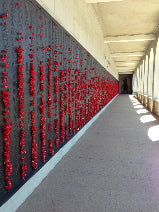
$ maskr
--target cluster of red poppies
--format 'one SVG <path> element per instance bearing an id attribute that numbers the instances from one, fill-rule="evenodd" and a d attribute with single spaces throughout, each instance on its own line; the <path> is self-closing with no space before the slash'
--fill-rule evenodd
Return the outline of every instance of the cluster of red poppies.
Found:
<path id="1" fill-rule="evenodd" d="M 17 95 L 19 103 L 18 105 L 19 111 L 19 118 L 20 136 L 19 134 L 20 139 L 19 143 L 20 149 L 21 159 L 22 163 L 21 168 L 21 177 L 23 181 L 25 177 L 27 172 L 27 167 L 26 158 L 25 156 L 27 152 L 26 153 L 25 138 L 25 132 L 26 134 L 24 127 L 24 122 L 25 112 L 24 107 L 25 109 L 24 98 L 24 68 L 25 70 L 23 63 L 24 56 L 23 53 L 24 49 L 20 46 L 16 49 L 17 55 L 17 68 L 18 86 L 18 90 Z"/>
<path id="2" fill-rule="evenodd" d="M 53 143 L 53 139 L 49 139 L 48 141 L 49 145 L 49 154 L 53 156 L 55 154 L 54 149 Z"/>
<path id="3" fill-rule="evenodd" d="M 21 179 L 24 180 L 26 176 L 28 168 L 28 164 L 26 162 L 26 148 L 25 137 L 26 135 L 24 119 L 26 117 L 25 106 L 27 100 L 31 107 L 31 112 L 29 112 L 30 121 L 31 145 L 31 165 L 33 169 L 37 169 L 38 165 L 38 157 L 41 157 L 41 162 L 46 162 L 46 156 L 47 150 L 50 155 L 55 155 L 56 147 L 70 139 L 82 127 L 104 106 L 118 93 L 118 82 L 110 76 L 110 74 L 102 69 L 95 68 L 94 60 L 89 52 L 85 51 L 83 47 L 75 46 L 75 42 L 70 37 L 71 43 L 70 48 L 62 45 L 55 45 L 55 48 L 51 45 L 40 47 L 45 59 L 39 62 L 39 75 L 36 70 L 34 61 L 35 57 L 34 51 L 37 47 L 34 48 L 34 44 L 30 44 L 29 55 L 30 62 L 29 77 L 29 100 L 25 99 L 24 88 L 26 81 L 24 80 L 25 76 L 24 55 L 23 56 L 24 50 L 21 45 L 16 49 L 17 57 L 17 93 L 18 101 L 19 133 L 19 141 L 21 165 Z M 12 166 L 10 156 L 10 142 L 11 138 L 12 124 L 10 121 L 10 112 L 9 107 L 10 97 L 7 71 L 9 64 L 7 60 L 8 56 L 8 52 L 3 50 L 0 60 L 3 64 L 4 71 L 2 73 L 2 89 L 1 93 L 2 97 L 4 126 L 3 127 L 4 157 L 5 175 L 6 189 L 12 189 L 12 183 L 9 176 L 12 174 Z M 38 155 L 38 143 L 36 139 L 37 134 L 36 115 L 37 111 L 35 110 L 36 106 L 39 110 L 40 114 L 40 135 L 41 155 Z M 36 41 L 35 35 L 31 30 L 35 27 L 30 24 L 29 29 L 31 32 L 29 36 L 31 43 Z M 16 41 L 23 41 L 24 39 L 23 34 L 21 31 Z M 8 13 L 1 15 L 1 18 L 5 21 L 8 17 Z M 38 97 L 40 101 L 38 106 L 38 100 L 36 101 L 38 90 L 40 90 L 40 94 Z M 36 35 L 42 38 L 45 34 L 41 32 Z M 39 80 L 39 87 L 37 91 L 36 84 Z M 42 28 L 46 27 L 42 22 L 41 27 Z M 65 58 L 61 55 L 65 53 Z M 43 16 L 39 19 L 44 20 Z M 17 5 L 21 5 L 20 1 Z M 56 23 L 52 24 L 56 27 Z"/>
<path id="4" fill-rule="evenodd" d="M 37 161 L 38 159 L 38 146 L 36 142 L 36 137 L 37 127 L 35 125 L 35 111 L 31 111 L 31 126 L 32 124 L 31 129 L 32 145 L 31 153 L 32 157 L 31 164 L 32 164 L 32 168 L 35 169 L 38 167 Z"/>
<path id="5" fill-rule="evenodd" d="M 44 86 L 45 72 L 45 66 L 43 66 L 43 61 L 40 61 L 40 91 L 43 92 L 45 88 Z"/>
<path id="6" fill-rule="evenodd" d="M 53 143 L 53 139 L 52 138 L 48 140 L 49 146 L 49 153 L 50 155 L 54 155 L 55 154 L 54 149 Z M 53 131 L 53 123 L 52 122 L 48 124 L 48 130 L 49 132 Z"/>
<path id="7" fill-rule="evenodd" d="M 34 108 L 35 104 L 35 100 L 34 99 L 36 95 L 35 82 L 36 84 L 36 73 L 34 65 L 34 54 L 32 53 L 30 54 L 29 53 L 30 63 L 30 77 L 29 81 L 30 95 L 32 99 L 31 98 L 30 106 L 32 107 L 31 112 L 31 164 L 33 169 L 36 169 L 38 166 L 37 162 L 38 158 L 38 146 L 36 140 L 37 126 L 36 128 L 35 121 L 35 112 Z M 34 51 L 33 46 L 35 45 L 31 44 L 30 45 L 31 48 L 30 51 L 33 52 Z"/>
<path id="8" fill-rule="evenodd" d="M 41 96 L 40 101 L 40 115 L 41 115 L 40 119 L 40 123 L 41 139 L 41 160 L 42 162 L 46 162 L 46 118 L 45 116 L 46 104 L 45 100 L 43 96 Z"/>
<path id="9" fill-rule="evenodd" d="M 10 176 L 12 173 L 12 165 L 10 156 L 11 148 L 10 150 L 10 145 L 11 137 L 10 139 L 12 128 L 12 124 L 10 121 L 10 116 L 9 118 L 10 113 L 9 108 L 10 94 L 9 90 L 8 77 L 8 70 L 9 64 L 7 61 L 8 56 L 8 52 L 7 50 L 3 50 L 2 53 L 0 60 L 2 62 L 4 70 L 2 73 L 2 88 L 1 93 L 2 97 L 3 109 L 4 110 L 3 115 L 4 122 L 3 131 L 4 154 L 3 152 L 4 159 L 4 164 L 5 168 L 4 169 L 5 175 L 6 189 L 11 189 L 12 187 L 12 183 L 10 177 Z"/>
<path id="10" fill-rule="evenodd" d="M 52 112 L 53 108 L 52 93 L 52 58 L 48 59 L 48 117 L 51 118 L 52 118 L 53 114 Z"/>
<path id="11" fill-rule="evenodd" d="M 60 103 L 59 101 L 60 105 L 59 103 L 60 109 L 60 142 L 64 143 L 65 139 L 65 122 L 64 118 L 66 114 L 65 108 L 64 97 L 64 84 L 62 84 L 58 87 L 60 87 Z"/>
<path id="12" fill-rule="evenodd" d="M 55 76 L 53 77 L 54 81 L 54 102 L 55 106 L 54 110 L 55 112 L 54 125 L 55 141 L 55 147 L 58 147 L 60 142 L 59 135 L 59 117 L 58 113 L 59 113 L 58 109 L 59 105 L 59 79 L 58 75 L 59 67 L 58 68 L 59 64 L 58 59 L 59 53 L 60 52 L 55 50 L 54 53 L 55 60 L 54 61 L 54 69 L 53 69 Z"/>
<path id="13" fill-rule="evenodd" d="M 53 66 L 52 59 L 53 58 L 49 58 L 47 62 L 48 62 L 47 67 L 48 65 L 48 117 L 51 119 L 49 120 L 50 122 L 48 125 L 48 131 L 51 131 L 49 132 L 53 131 L 53 125 L 52 120 L 53 114 L 52 110 L 53 112 L 53 101 L 52 97 L 53 99 L 52 95 L 53 83 L 52 81 L 53 77 L 52 70 L 53 72 L 52 64 Z M 54 151 L 53 140 L 52 138 L 48 140 L 49 144 L 49 153 L 50 155 L 54 155 Z M 48 49 L 48 51 L 52 51 L 52 46 L 50 45 Z"/>
<path id="14" fill-rule="evenodd" d="M 45 115 L 46 107 L 46 103 L 44 98 L 45 84 L 45 76 L 46 78 L 45 70 L 45 66 L 42 64 L 45 62 L 41 61 L 40 62 L 40 76 L 39 74 L 40 80 L 40 116 L 41 114 L 40 120 L 40 124 L 41 140 L 41 161 L 44 162 L 46 161 L 46 119 Z"/>
<path id="15" fill-rule="evenodd" d="M 8 18 L 9 14 L 7 13 L 3 14 L 2 13 L 1 18 L 4 20 L 3 25 L 6 26 L 7 24 L 7 22 L 5 20 Z"/>
<path id="16" fill-rule="evenodd" d="M 55 95 L 57 95 L 59 90 L 58 83 L 58 76 L 54 77 L 54 91 Z"/>
<path id="17" fill-rule="evenodd" d="M 32 62 L 30 64 L 30 83 L 29 81 L 30 85 L 30 93 L 31 97 L 35 97 L 36 92 L 35 87 L 35 83 L 36 81 L 35 76 L 36 74 L 34 66 L 33 59 Z M 33 54 L 29 54 L 31 55 L 29 55 L 32 60 L 33 58 Z M 30 56 L 32 55 L 32 57 Z"/>

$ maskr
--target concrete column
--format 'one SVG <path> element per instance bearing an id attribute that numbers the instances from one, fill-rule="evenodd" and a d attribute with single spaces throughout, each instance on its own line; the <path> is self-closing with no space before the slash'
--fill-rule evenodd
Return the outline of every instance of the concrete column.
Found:
<path id="1" fill-rule="evenodd" d="M 154 55 L 153 49 L 151 49 L 150 54 L 149 61 L 149 65 L 148 80 L 148 97 L 152 98 L 152 89 L 153 75 L 153 69 Z"/>
<path id="2" fill-rule="evenodd" d="M 156 99 L 154 100 L 159 99 L 159 39 L 157 42 L 156 50 L 155 59 L 155 64 L 154 77 L 154 81 L 153 94 L 153 98 Z"/>
<path id="3" fill-rule="evenodd" d="M 144 61 L 143 59 L 141 66 L 141 89 L 142 99 L 141 100 L 143 104 L 144 102 L 144 81 L 145 67 Z"/>
<path id="4" fill-rule="evenodd" d="M 137 91 L 137 72 L 135 71 L 133 75 L 133 93 L 136 93 Z"/>
<path id="5" fill-rule="evenodd" d="M 134 90 L 137 94 L 138 90 L 138 82 L 137 73 L 137 69 L 134 73 L 135 77 L 134 75 L 134 89 L 136 90 Z"/>
<path id="6" fill-rule="evenodd" d="M 143 92 L 142 94 L 143 91 L 142 86 L 143 88 L 142 83 L 143 76 L 142 69 L 142 63 L 139 68 L 140 72 L 140 84 L 139 82 L 140 88 L 140 100 L 142 103 L 142 96 Z"/>
<path id="7" fill-rule="evenodd" d="M 140 84 L 141 86 L 140 81 L 140 67 L 138 67 L 136 71 L 137 87 L 137 98 L 141 99 L 140 98 L 140 93 L 139 95 L 140 91 Z"/>
<path id="8" fill-rule="evenodd" d="M 145 68 L 144 81 L 144 94 L 146 97 L 148 93 L 147 92 L 148 76 L 148 54 L 145 59 L 144 65 L 145 63 Z"/>
<path id="9" fill-rule="evenodd" d="M 141 65 L 139 67 L 139 90 L 140 94 L 142 91 L 141 86 L 142 88 L 141 84 L 142 80 L 142 76 Z"/>
<path id="10" fill-rule="evenodd" d="M 143 60 L 143 96 L 144 94 L 144 89 L 145 85 L 144 81 L 145 77 L 145 60 Z"/>
<path id="11" fill-rule="evenodd" d="M 139 94 L 140 90 L 140 86 L 139 88 L 140 84 L 139 82 L 140 80 L 140 72 L 138 67 L 137 70 L 137 91 Z"/>
<path id="12" fill-rule="evenodd" d="M 154 80 L 155 72 L 156 66 L 155 68 L 156 64 L 155 61 L 159 58 L 156 58 L 156 48 L 154 48 L 153 51 L 154 55 L 153 56 L 154 58 L 153 63 L 153 67 L 152 80 L 152 99 L 154 99 L 154 82 L 155 78 Z"/>

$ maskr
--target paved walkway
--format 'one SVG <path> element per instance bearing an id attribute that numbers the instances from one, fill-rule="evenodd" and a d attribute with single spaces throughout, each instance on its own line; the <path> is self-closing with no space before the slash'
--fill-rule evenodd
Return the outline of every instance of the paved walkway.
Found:
<path id="1" fill-rule="evenodd" d="M 132 99 L 132 96 L 126 95 L 119 95 L 91 127 L 87 131 L 70 151 L 58 164 L 53 170 L 17 211 L 18 212 L 159 212 L 159 142 L 152 142 L 155 138 L 152 126 L 158 125 L 159 121 L 153 119 L 142 107 L 139 103 Z"/>

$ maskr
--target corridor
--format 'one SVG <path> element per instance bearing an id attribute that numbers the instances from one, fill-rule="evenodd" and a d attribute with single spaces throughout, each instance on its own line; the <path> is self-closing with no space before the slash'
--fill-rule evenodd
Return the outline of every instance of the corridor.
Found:
<path id="1" fill-rule="evenodd" d="M 159 147 L 158 138 L 155 138 L 155 129 L 159 126 L 159 121 L 146 110 L 142 106 L 132 95 L 118 95 L 115 99 L 80 139 L 77 143 L 61 161 L 56 166 L 40 185 L 28 198 L 20 207 L 17 212 L 104 212 L 159 212 L 159 207 Z"/>

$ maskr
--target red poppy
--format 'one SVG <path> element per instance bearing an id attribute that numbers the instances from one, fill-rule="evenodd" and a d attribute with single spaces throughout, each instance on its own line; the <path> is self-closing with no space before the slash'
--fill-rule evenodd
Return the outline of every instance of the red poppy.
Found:
<path id="1" fill-rule="evenodd" d="M 20 2 L 18 2 L 17 5 L 20 6 L 23 4 Z"/>
<path id="2" fill-rule="evenodd" d="M 10 15 L 7 13 L 2 15 L 1 16 L 2 19 L 5 19 Z"/>

